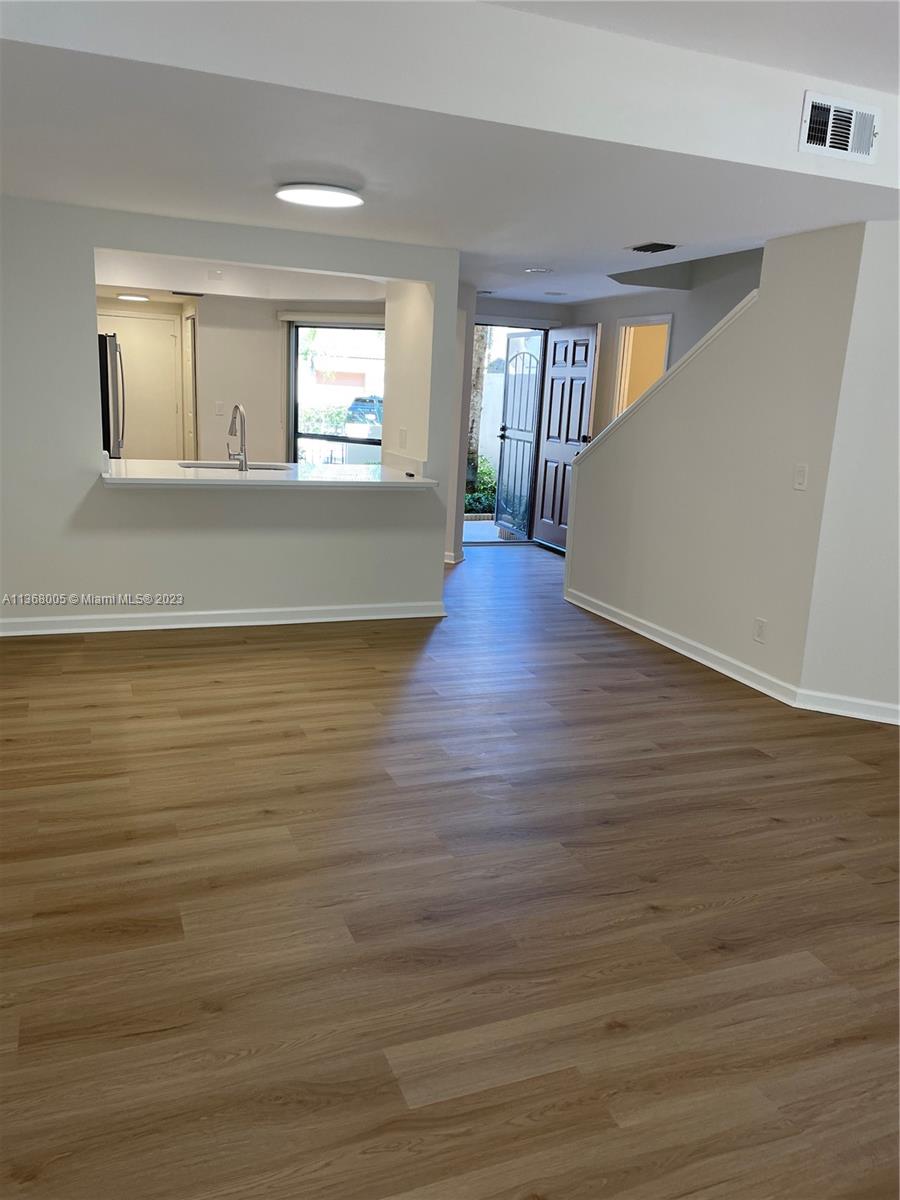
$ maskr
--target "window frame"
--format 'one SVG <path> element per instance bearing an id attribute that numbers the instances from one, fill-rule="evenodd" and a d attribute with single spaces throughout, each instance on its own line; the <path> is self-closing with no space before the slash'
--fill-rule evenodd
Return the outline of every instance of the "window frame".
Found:
<path id="1" fill-rule="evenodd" d="M 290 320 L 287 341 L 288 414 L 286 424 L 288 462 L 298 462 L 298 440 L 302 438 L 327 442 L 366 446 L 382 446 L 382 439 L 356 438 L 335 434 L 309 433 L 298 429 L 298 410 L 297 371 L 299 352 L 299 331 L 303 329 L 342 329 L 364 331 L 385 331 L 385 321 L 376 319 L 368 322 L 357 319 L 345 321 L 308 319 L 310 320 Z"/>

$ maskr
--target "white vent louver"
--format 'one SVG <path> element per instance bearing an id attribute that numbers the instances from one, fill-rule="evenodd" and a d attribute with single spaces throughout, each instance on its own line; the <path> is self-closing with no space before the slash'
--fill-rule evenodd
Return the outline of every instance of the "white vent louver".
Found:
<path id="1" fill-rule="evenodd" d="M 861 161 L 874 161 L 876 157 L 879 118 L 877 110 L 856 108 L 851 102 L 806 91 L 799 140 L 799 149 L 806 152 Z"/>

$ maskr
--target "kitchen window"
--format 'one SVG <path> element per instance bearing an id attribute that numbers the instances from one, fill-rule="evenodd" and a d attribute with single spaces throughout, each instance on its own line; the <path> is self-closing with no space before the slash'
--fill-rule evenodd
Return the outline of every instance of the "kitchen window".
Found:
<path id="1" fill-rule="evenodd" d="M 385 336 L 383 327 L 316 325 L 294 323 L 291 334 L 291 437 L 294 461 L 316 464 L 377 464 L 381 462 L 381 446 L 384 382 Z"/>

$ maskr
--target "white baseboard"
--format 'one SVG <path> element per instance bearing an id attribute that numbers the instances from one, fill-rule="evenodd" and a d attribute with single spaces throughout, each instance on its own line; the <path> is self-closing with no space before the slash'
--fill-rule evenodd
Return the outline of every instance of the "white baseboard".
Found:
<path id="1" fill-rule="evenodd" d="M 446 611 L 441 601 L 322 606 L 318 607 L 272 608 L 195 611 L 110 612 L 81 615 L 71 614 L 18 618 L 0 619 L 0 636 L 20 636 L 78 634 L 122 631 L 332 622 L 445 617 Z"/>
<path id="2" fill-rule="evenodd" d="M 891 704 L 801 689 L 709 647 L 590 597 L 574 589 L 566 588 L 565 599 L 573 604 L 641 635 L 793 707 L 891 724 L 900 724 L 900 707 Z"/>
<path id="3" fill-rule="evenodd" d="M 900 707 L 884 702 L 821 692 L 801 688 L 796 691 L 795 707 L 836 715 L 896 725 L 900 724 Z"/>
<path id="4" fill-rule="evenodd" d="M 449 551 L 444 553 L 444 563 L 448 565 L 455 565 L 463 561 L 465 556 L 462 552 L 457 555 Z"/>

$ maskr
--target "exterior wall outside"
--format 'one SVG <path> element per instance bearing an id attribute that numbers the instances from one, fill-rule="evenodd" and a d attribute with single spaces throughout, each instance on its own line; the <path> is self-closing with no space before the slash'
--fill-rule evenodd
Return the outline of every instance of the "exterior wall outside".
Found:
<path id="1" fill-rule="evenodd" d="M 500 443 L 498 432 L 502 420 L 504 388 L 504 372 L 489 371 L 485 372 L 482 405 L 479 450 L 491 463 L 495 471 L 499 469 Z"/>

